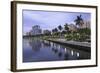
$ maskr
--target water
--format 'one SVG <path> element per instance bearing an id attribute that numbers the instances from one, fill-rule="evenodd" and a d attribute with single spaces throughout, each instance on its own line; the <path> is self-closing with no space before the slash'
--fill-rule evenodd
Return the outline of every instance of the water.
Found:
<path id="1" fill-rule="evenodd" d="M 77 60 L 86 59 L 90 59 L 91 57 L 90 58 L 91 53 L 85 51 L 74 49 L 76 48 L 71 48 L 67 46 L 62 45 L 48 41 L 39 39 L 34 38 L 36 39 L 29 38 L 31 39 L 25 39 L 24 37 L 23 42 L 23 62 L 32 62 L 47 61 L 54 61 L 69 60 Z"/>

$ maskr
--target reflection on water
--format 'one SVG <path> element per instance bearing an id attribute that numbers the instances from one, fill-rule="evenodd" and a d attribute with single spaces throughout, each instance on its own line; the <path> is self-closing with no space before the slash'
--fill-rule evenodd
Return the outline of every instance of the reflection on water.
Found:
<path id="1" fill-rule="evenodd" d="M 40 40 L 36 39 L 38 40 L 31 40 L 30 38 L 29 42 L 29 46 L 30 45 L 33 51 L 38 52 L 39 51 L 41 47 L 41 43 Z"/>
<path id="2" fill-rule="evenodd" d="M 45 40 L 35 39 L 24 39 L 23 42 L 23 62 L 32 62 L 47 61 L 53 61 L 68 60 L 75 60 L 86 59 L 90 59 L 90 57 L 91 53 L 85 51 L 79 50 L 72 48 L 62 45 L 51 42 Z"/>

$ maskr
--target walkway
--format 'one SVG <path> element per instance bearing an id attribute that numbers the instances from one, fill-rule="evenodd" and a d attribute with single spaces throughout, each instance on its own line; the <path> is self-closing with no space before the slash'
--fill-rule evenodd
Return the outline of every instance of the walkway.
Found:
<path id="1" fill-rule="evenodd" d="M 50 39 L 47 41 L 52 41 L 53 42 L 62 44 L 66 45 L 77 48 L 78 49 L 89 51 L 91 51 L 91 43 L 86 42 L 82 42 L 72 41 L 67 41 L 64 39 Z"/>

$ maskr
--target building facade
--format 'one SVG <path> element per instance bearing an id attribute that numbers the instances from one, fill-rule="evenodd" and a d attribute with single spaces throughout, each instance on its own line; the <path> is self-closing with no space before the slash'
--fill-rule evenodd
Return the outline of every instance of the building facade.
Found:
<path id="1" fill-rule="evenodd" d="M 32 31 L 31 29 L 29 33 L 31 35 L 37 35 L 42 34 L 42 30 L 39 25 L 36 25 L 32 27 Z"/>
<path id="2" fill-rule="evenodd" d="M 89 28 L 90 30 L 91 27 L 90 23 L 91 25 L 90 21 L 84 21 L 84 24 L 80 27 L 83 28 Z"/>
<path id="3" fill-rule="evenodd" d="M 77 31 L 77 29 L 76 25 L 72 24 L 70 24 L 69 26 L 68 24 L 69 31 Z"/>

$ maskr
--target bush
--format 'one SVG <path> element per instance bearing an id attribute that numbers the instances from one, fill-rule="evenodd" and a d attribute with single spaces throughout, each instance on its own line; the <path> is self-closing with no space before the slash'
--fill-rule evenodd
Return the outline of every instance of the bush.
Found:
<path id="1" fill-rule="evenodd" d="M 71 34 L 67 34 L 67 35 L 65 36 L 66 40 L 70 41 L 68 40 L 72 40 L 72 38 L 73 38 Z"/>

